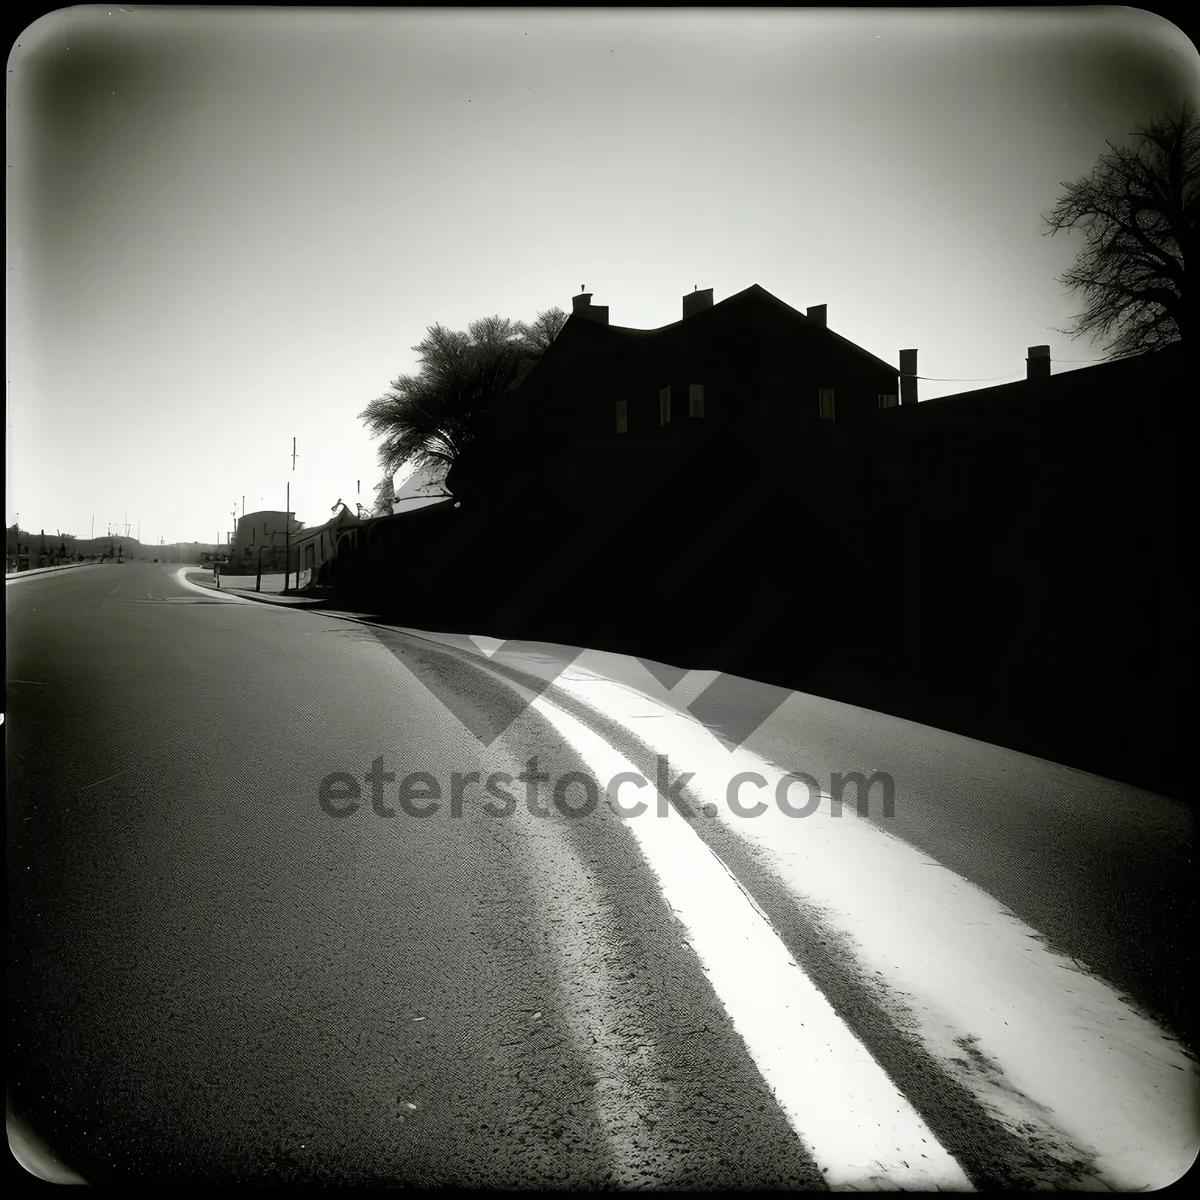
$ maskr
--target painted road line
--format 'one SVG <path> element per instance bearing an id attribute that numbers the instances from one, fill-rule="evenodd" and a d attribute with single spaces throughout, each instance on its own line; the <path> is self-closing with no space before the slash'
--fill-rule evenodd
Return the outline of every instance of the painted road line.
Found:
<path id="1" fill-rule="evenodd" d="M 670 1152 L 655 1143 L 653 1121 L 656 1114 L 653 1092 L 662 1073 L 651 1035 L 644 1029 L 636 1004 L 627 1002 L 609 964 L 622 968 L 621 957 L 606 931 L 613 925 L 599 898 L 604 894 L 595 875 L 572 845 L 563 828 L 536 818 L 518 805 L 518 819 L 525 821 L 524 840 L 536 856 L 536 869 L 525 872 L 525 885 L 534 894 L 561 982 L 554 1000 L 562 1011 L 576 1047 L 587 1056 L 596 1079 L 596 1109 L 612 1161 L 614 1186 L 634 1190 L 645 1186 L 648 1164 L 670 1158 Z M 511 763 L 514 778 L 525 768 Z"/>
<path id="2" fill-rule="evenodd" d="M 677 814 L 659 820 L 652 796 L 648 815 L 627 822 L 668 903 L 673 907 L 711 984 L 796 1133 L 813 1153 L 832 1189 L 974 1190 L 960 1166 L 940 1144 L 915 1109 L 832 1009 L 828 1001 L 799 968 L 769 923 L 695 831 Z M 623 774 L 641 776 L 628 760 L 576 719 L 540 696 L 531 705 L 605 782 Z M 637 798 L 632 785 L 617 797 L 626 806 Z"/>
<path id="3" fill-rule="evenodd" d="M 758 859 L 809 912 L 850 943 L 863 976 L 881 980 L 898 1026 L 916 1031 L 927 1051 L 1009 1129 L 1044 1146 L 1078 1150 L 1104 1184 L 1122 1191 L 1165 1187 L 1189 1169 L 1200 1145 L 1198 1068 L 1184 1049 L 1109 986 L 1048 947 L 1041 935 L 983 890 L 854 811 L 854 790 L 836 818 L 827 789 L 820 794 L 818 809 L 806 817 L 787 816 L 776 802 L 782 771 L 745 749 L 730 750 L 701 725 L 624 684 L 616 685 L 575 664 L 544 696 L 548 701 L 558 689 L 627 728 L 670 759 L 675 771 L 695 772 L 687 791 L 695 801 L 712 803 L 726 828 L 758 850 Z M 742 806 L 764 805 L 758 816 L 746 817 L 730 809 L 728 782 L 742 772 L 755 776 L 741 787 Z M 788 795 L 796 808 L 808 800 L 806 788 L 794 782 Z M 668 823 L 644 818 L 629 821 L 631 829 Z"/>

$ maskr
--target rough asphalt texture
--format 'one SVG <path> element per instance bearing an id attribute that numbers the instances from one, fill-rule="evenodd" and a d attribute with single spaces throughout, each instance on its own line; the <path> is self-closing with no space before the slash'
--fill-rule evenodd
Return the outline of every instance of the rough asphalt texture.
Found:
<path id="1" fill-rule="evenodd" d="M 173 566 L 125 563 L 24 580 L 7 588 L 12 1101 L 29 1125 L 88 1182 L 306 1182 L 550 1186 L 823 1188 L 821 1172 L 773 1100 L 624 826 L 602 807 L 592 819 L 491 817 L 467 802 L 458 818 L 377 817 L 367 801 L 352 818 L 330 818 L 317 799 L 329 772 L 428 771 L 447 789 L 452 772 L 521 773 L 532 756 L 551 778 L 586 765 L 477 661 L 415 636 L 312 612 L 203 594 L 176 583 Z M 768 759 L 815 774 L 899 762 L 895 832 L 985 888 L 1166 1020 L 1183 1029 L 1181 940 L 1191 823 L 1171 805 L 1023 756 L 940 734 L 811 697 L 746 744 Z M 791 951 L 980 1187 L 1048 1183 L 1038 1147 L 1016 1144 L 904 1034 L 818 923 L 765 874 L 735 836 L 703 820 L 696 826 L 763 909 Z M 470 700 L 481 726 L 519 714 L 504 736 L 486 747 L 436 698 L 440 691 Z M 652 779 L 654 751 L 627 730 L 578 712 Z M 723 701 L 725 718 L 737 721 L 737 687 Z"/>

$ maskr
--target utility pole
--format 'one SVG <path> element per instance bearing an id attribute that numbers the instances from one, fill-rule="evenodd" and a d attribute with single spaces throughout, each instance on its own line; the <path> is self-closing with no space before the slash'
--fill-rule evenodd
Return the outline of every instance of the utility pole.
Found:
<path id="1" fill-rule="evenodd" d="M 286 496 L 285 521 L 285 593 L 289 590 L 290 582 L 290 531 L 291 521 L 290 498 L 290 480 L 288 481 Z M 296 446 L 296 438 L 293 436 L 292 469 L 294 473 L 297 455 Z"/>

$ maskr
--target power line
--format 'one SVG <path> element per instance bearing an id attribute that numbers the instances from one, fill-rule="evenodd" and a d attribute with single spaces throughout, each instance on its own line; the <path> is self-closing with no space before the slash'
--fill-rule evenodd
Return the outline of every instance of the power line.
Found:
<path id="1" fill-rule="evenodd" d="M 900 378 L 905 378 L 938 382 L 992 382 L 1009 379 L 1025 378 L 1026 371 L 1014 371 L 1002 376 L 988 377 L 930 377 L 905 373 L 898 373 Z M 1055 364 L 1082 364 L 1111 362 L 1116 360 L 1104 358 L 1080 360 L 1071 360 L 1057 358 L 1050 360 Z"/>
<path id="2" fill-rule="evenodd" d="M 982 378 L 944 377 L 930 377 L 901 373 L 900 378 L 907 378 L 927 381 L 946 382 L 989 382 L 1020 377 L 1024 376 L 1025 372 L 1013 372 L 1006 375 Z"/>

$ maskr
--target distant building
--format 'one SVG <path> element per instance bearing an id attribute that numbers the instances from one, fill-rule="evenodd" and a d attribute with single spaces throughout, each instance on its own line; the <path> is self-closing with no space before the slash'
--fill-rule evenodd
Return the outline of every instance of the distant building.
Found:
<path id="1" fill-rule="evenodd" d="M 453 595 L 439 589 L 447 558 L 453 560 L 460 555 L 463 566 L 470 560 L 470 546 L 456 547 L 453 531 L 463 524 L 455 500 L 443 498 L 435 503 L 411 506 L 413 511 L 369 519 L 339 529 L 335 553 L 318 577 L 327 579 L 345 595 L 366 594 L 374 599 L 404 597 L 407 602 L 416 602 L 420 594 L 432 588 L 439 597 L 441 620 L 445 621 Z"/>
<path id="2" fill-rule="evenodd" d="M 261 511 L 243 515 L 238 521 L 226 573 L 255 573 L 261 563 L 263 571 L 280 572 L 285 571 L 285 549 L 290 525 L 291 538 L 295 539 L 303 529 L 303 524 L 295 519 L 294 515 L 278 511 Z"/>
<path id="3" fill-rule="evenodd" d="M 327 582 L 332 561 L 340 551 L 344 552 L 353 546 L 357 539 L 356 531 L 368 522 L 358 517 L 343 503 L 336 514 L 321 525 L 306 529 L 292 536 L 291 570 L 307 573 L 307 582 Z"/>

